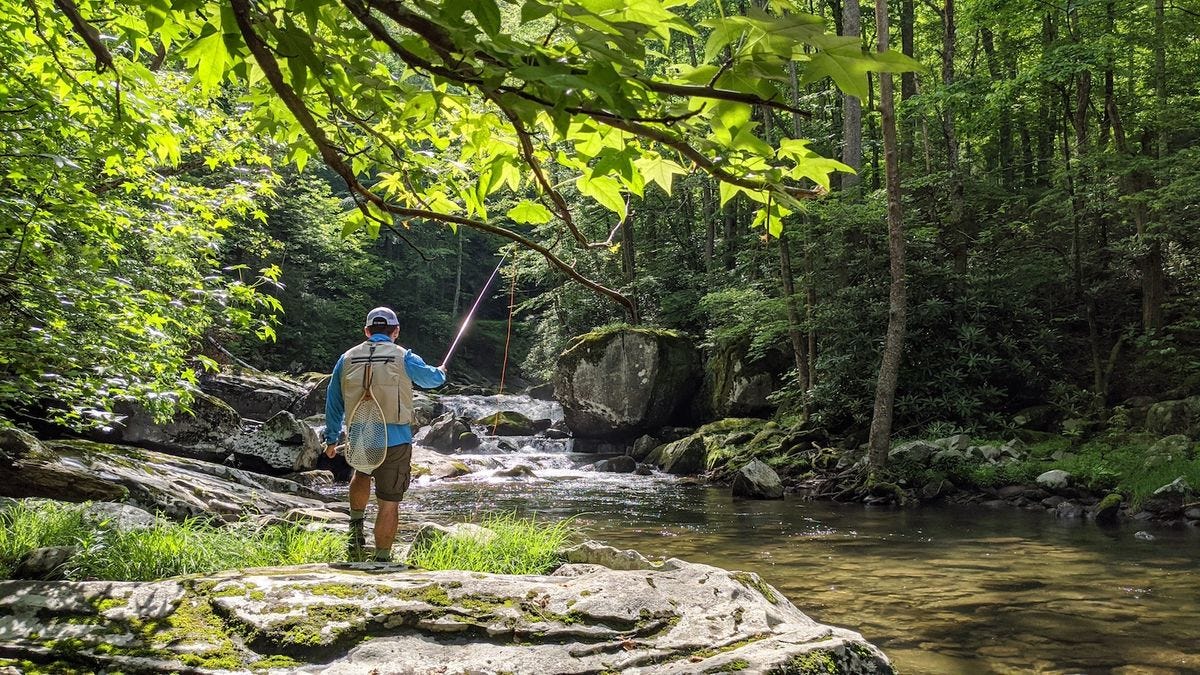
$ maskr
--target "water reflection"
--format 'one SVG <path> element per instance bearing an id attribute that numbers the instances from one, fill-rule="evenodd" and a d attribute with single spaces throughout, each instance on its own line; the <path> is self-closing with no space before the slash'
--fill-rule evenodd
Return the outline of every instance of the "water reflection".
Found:
<path id="1" fill-rule="evenodd" d="M 733 500 L 724 490 L 682 485 L 669 478 L 564 471 L 556 478 L 440 482 L 414 487 L 402 509 L 405 519 L 458 520 L 506 510 L 552 520 L 570 517 L 590 536 L 645 552 L 758 572 L 817 620 L 858 630 L 888 653 L 901 671 L 908 673 L 1114 672 L 1125 673 L 1200 672 L 1200 534 L 1194 531 L 1155 530 L 1155 542 L 1139 541 L 1132 535 L 1145 524 L 1102 529 L 1088 523 L 1068 523 L 1041 512 L 971 508 L 927 508 L 897 511 L 796 501 L 764 502 Z"/>

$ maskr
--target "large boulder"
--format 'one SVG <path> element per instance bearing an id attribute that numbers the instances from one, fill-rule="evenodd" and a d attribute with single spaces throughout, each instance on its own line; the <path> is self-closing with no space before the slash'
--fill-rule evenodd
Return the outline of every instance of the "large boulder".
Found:
<path id="1" fill-rule="evenodd" d="M 782 499 L 784 495 L 784 489 L 778 474 L 766 464 L 755 458 L 736 471 L 734 477 L 732 485 L 732 495 L 739 497 L 744 497 L 756 499 Z"/>
<path id="2" fill-rule="evenodd" d="M 716 419 L 730 417 L 744 417 L 767 416 L 777 407 L 769 400 L 769 395 L 777 388 L 777 374 L 787 371 L 790 365 L 787 355 L 779 350 L 769 350 L 766 355 L 752 359 L 748 353 L 748 344 L 744 342 L 719 345 L 705 364 L 703 387 L 697 401 L 698 415 L 705 419 Z"/>
<path id="3" fill-rule="evenodd" d="M 606 557 L 630 563 L 621 570 L 586 561 L 564 565 L 551 575 L 525 576 L 456 571 L 408 571 L 404 567 L 364 563 L 357 569 L 320 565 L 238 571 L 152 582 L 0 582 L 0 649 L 8 658 L 44 661 L 50 653 L 57 666 L 82 671 L 197 672 L 245 672 L 400 673 L 563 673 L 635 672 L 654 675 L 727 672 L 799 672 L 797 664 L 818 664 L 822 673 L 893 673 L 888 657 L 853 631 L 817 623 L 757 575 L 676 560 L 649 560 L 637 554 Z"/>
<path id="4" fill-rule="evenodd" d="M 136 445 L 171 453 L 218 462 L 225 454 L 223 449 L 230 439 L 240 432 L 242 420 L 238 412 L 221 400 L 202 391 L 195 391 L 188 411 L 177 410 L 171 419 L 165 422 L 156 421 L 153 412 L 140 405 L 128 402 L 121 402 L 115 406 L 115 412 L 122 418 L 107 430 L 97 434 L 101 439 L 117 443 Z"/>
<path id="5" fill-rule="evenodd" d="M 1162 436 L 1181 434 L 1193 440 L 1200 439 L 1200 395 L 1184 399 L 1158 402 L 1149 407 L 1146 418 L 1146 431 Z"/>
<path id="6" fill-rule="evenodd" d="M 647 458 L 648 463 L 656 464 L 662 471 L 675 475 L 692 475 L 701 473 L 706 469 L 707 449 L 703 436 L 695 434 L 657 448 Z"/>
<path id="7" fill-rule="evenodd" d="M 296 402 L 304 398 L 308 390 L 305 385 L 265 373 L 244 371 L 239 373 L 217 373 L 206 375 L 199 380 L 201 390 L 226 402 L 243 417 L 260 421 L 265 420 L 282 411 L 292 409 Z"/>
<path id="8" fill-rule="evenodd" d="M 574 338 L 559 357 L 554 382 L 555 391 L 563 407 L 567 425 L 577 437 L 628 439 L 671 423 L 680 415 L 686 413 L 698 379 L 697 355 L 692 343 L 677 332 L 627 327 L 597 331 Z"/>
<path id="9" fill-rule="evenodd" d="M 452 451 L 460 448 L 463 435 L 471 431 L 468 424 L 453 412 L 447 412 L 433 421 L 429 426 L 420 430 L 414 437 L 414 444 L 421 445 L 443 451 Z"/>
<path id="10" fill-rule="evenodd" d="M 317 461 L 324 449 L 324 419 L 320 416 L 298 420 L 289 412 L 282 410 L 257 429 L 247 429 L 228 440 L 226 445 L 239 466 L 264 473 L 277 474 L 305 471 L 317 468 Z"/>
<path id="11" fill-rule="evenodd" d="M 531 436 L 548 427 L 547 425 L 539 429 L 539 424 L 518 411 L 505 410 L 486 415 L 473 421 L 473 425 L 481 427 L 489 434 L 504 436 Z"/>
<path id="12" fill-rule="evenodd" d="M 285 512 L 293 508 L 323 508 L 325 501 L 320 495 L 291 481 L 253 473 L 222 465 L 135 448 L 85 441 L 61 441 L 38 445 L 41 450 L 35 459 L 27 458 L 14 465 L 0 464 L 0 497 L 44 497 L 75 502 L 91 500 L 126 501 L 150 512 L 162 512 L 173 518 L 203 517 L 233 521 L 252 515 Z"/>
<path id="13" fill-rule="evenodd" d="M 128 490 L 122 485 L 99 476 L 85 466 L 63 461 L 59 454 L 50 450 L 32 435 L 17 429 L 0 429 L 0 496 L 20 498 L 31 497 L 42 497 L 68 501 L 91 501 L 124 500 L 128 495 Z"/>

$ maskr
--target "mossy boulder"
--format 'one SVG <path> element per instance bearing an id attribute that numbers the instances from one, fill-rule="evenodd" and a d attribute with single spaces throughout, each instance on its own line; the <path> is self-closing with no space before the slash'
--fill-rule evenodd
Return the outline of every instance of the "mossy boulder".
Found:
<path id="1" fill-rule="evenodd" d="M 755 499 L 782 499 L 784 495 L 784 489 L 779 476 L 771 467 L 757 459 L 753 459 L 735 471 L 732 487 L 732 494 L 736 497 L 745 497 Z"/>
<path id="2" fill-rule="evenodd" d="M 769 415 L 777 407 L 768 399 L 777 387 L 777 375 L 787 370 L 789 366 L 787 356 L 779 350 L 769 350 L 764 356 L 750 356 L 747 342 L 717 345 L 705 362 L 703 387 L 696 401 L 697 415 L 703 419 L 763 416 Z"/>
<path id="3" fill-rule="evenodd" d="M 1167 436 L 1181 434 L 1193 440 L 1200 440 L 1200 396 L 1195 396 L 1184 399 L 1158 402 L 1151 406 L 1147 412 L 1146 423 L 1146 431 L 1163 436 Z"/>
<path id="4" fill-rule="evenodd" d="M 652 673 L 660 675 L 723 672 L 809 672 L 807 665 L 819 662 L 827 673 L 893 673 L 887 657 L 855 632 L 815 622 L 756 574 L 730 571 L 675 559 L 656 559 L 591 543 L 563 552 L 570 562 L 547 576 L 502 575 L 457 571 L 414 571 L 398 565 L 364 563 L 256 569 L 146 583 L 92 582 L 0 582 L 0 649 L 8 659 L 55 664 L 54 672 L 274 672 L 365 673 L 369 672 Z"/>
<path id="5" fill-rule="evenodd" d="M 519 412 L 505 410 L 490 414 L 473 421 L 474 426 L 482 427 L 487 433 L 502 436 L 531 436 L 539 431 L 538 426 L 535 421 Z"/>
<path id="6" fill-rule="evenodd" d="M 612 439 L 631 439 L 645 432 L 677 422 L 687 412 L 699 378 L 698 355 L 690 340 L 674 331 L 629 327 L 612 327 L 575 337 L 559 357 L 554 382 L 556 395 L 563 406 L 567 425 L 577 437 Z"/>
<path id="7" fill-rule="evenodd" d="M 306 385 L 278 376 L 260 372 L 244 371 L 235 373 L 223 372 L 206 375 L 200 379 L 200 390 L 223 401 L 233 408 L 240 416 L 264 422 L 281 411 L 290 410 L 305 397 L 309 389 Z"/>

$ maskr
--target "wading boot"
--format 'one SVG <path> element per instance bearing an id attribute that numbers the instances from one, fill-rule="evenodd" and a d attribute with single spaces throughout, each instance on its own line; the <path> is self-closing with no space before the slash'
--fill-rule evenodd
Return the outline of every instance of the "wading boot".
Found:
<path id="1" fill-rule="evenodd" d="M 392 562 L 392 555 L 390 550 L 380 550 L 376 549 L 374 557 L 375 562 Z"/>
<path id="2" fill-rule="evenodd" d="M 349 523 L 348 546 L 348 557 L 351 562 L 362 561 L 365 544 L 364 525 L 364 519 L 352 519 Z"/>

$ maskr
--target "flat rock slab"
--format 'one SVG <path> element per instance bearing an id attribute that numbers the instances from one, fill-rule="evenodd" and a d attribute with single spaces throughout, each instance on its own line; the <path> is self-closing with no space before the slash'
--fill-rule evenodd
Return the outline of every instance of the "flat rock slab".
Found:
<path id="1" fill-rule="evenodd" d="M 85 441 L 59 441 L 40 445 L 38 455 L 9 467 L 0 467 L 0 496 L 9 493 L 9 488 L 19 488 L 10 495 L 47 497 L 64 501 L 84 501 L 90 499 L 123 499 L 151 512 L 161 512 L 173 518 L 216 517 L 232 520 L 258 514 L 282 514 L 295 509 L 323 509 L 326 500 L 318 493 L 293 481 L 254 473 L 222 465 L 137 448 Z M 88 486 L 110 488 L 111 497 L 95 489 L 79 490 L 81 476 L 86 478 Z"/>
<path id="2" fill-rule="evenodd" d="M 315 565 L 221 573 L 207 577 L 147 583 L 76 582 L 0 582 L 0 651 L 11 658 L 145 672 L 462 673 L 599 673 L 805 672 L 892 673 L 889 659 L 855 632 L 816 623 L 756 575 L 674 560 L 646 562 L 638 555 L 614 556 L 639 569 L 613 569 L 594 563 L 569 563 L 547 576 L 513 576 L 454 571 L 413 571 L 398 565 Z"/>

